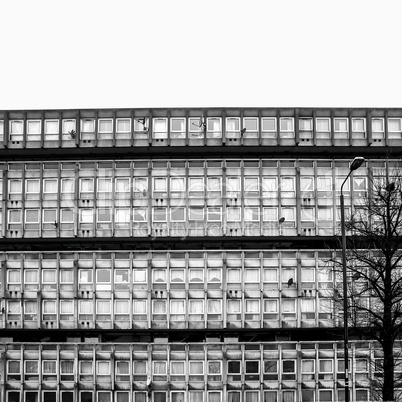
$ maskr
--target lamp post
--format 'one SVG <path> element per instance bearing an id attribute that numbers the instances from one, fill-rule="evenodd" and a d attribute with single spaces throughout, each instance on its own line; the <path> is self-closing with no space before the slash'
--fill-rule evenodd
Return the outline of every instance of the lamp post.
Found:
<path id="1" fill-rule="evenodd" d="M 346 245 L 345 216 L 344 206 L 343 187 L 345 183 L 353 171 L 358 169 L 362 165 L 364 161 L 364 157 L 355 157 L 351 163 L 349 172 L 347 176 L 343 182 L 341 186 L 340 202 L 341 208 L 341 223 L 342 245 L 342 255 L 343 277 L 343 303 L 344 325 L 344 358 L 345 380 L 345 402 L 349 402 L 349 373 L 348 350 L 348 323 L 347 312 L 348 308 L 347 297 L 347 282 Z"/>

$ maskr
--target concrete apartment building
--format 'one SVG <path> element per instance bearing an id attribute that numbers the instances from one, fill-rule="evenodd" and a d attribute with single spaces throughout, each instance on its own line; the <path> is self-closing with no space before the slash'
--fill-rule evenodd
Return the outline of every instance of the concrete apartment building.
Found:
<path id="1" fill-rule="evenodd" d="M 398 164 L 402 154 L 402 109 L 306 109 L 281 108 L 179 109 L 155 109 L 0 111 L 1 229 L 0 322 L 0 402 L 315 402 L 344 400 L 343 328 L 333 300 L 334 290 L 343 285 L 327 266 L 340 237 L 340 185 L 348 174 L 351 160 L 357 155 L 366 158 L 363 166 L 352 174 L 344 189 L 346 214 L 361 206 L 359 202 L 367 193 L 370 178 Z M 376 341 L 352 335 L 349 350 L 351 401 L 371 401 L 372 379 L 376 377 L 376 361 L 381 359 Z"/>

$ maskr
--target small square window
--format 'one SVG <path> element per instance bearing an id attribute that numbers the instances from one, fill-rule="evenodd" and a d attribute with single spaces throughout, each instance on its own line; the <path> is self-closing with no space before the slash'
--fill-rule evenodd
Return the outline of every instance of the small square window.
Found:
<path id="1" fill-rule="evenodd" d="M 39 135 L 41 132 L 41 121 L 39 120 L 28 120 L 27 123 L 27 134 L 30 135 Z"/>
<path id="2" fill-rule="evenodd" d="M 131 119 L 127 118 L 119 118 L 121 119 L 116 119 L 116 132 L 119 133 L 130 133 L 131 131 Z"/>
<path id="3" fill-rule="evenodd" d="M 99 119 L 98 122 L 98 129 L 99 133 L 112 133 L 113 131 L 113 120 L 111 119 Z"/>
<path id="4" fill-rule="evenodd" d="M 81 122 L 81 132 L 84 133 L 93 133 L 95 130 L 95 120 L 93 119 L 82 119 Z"/>
<path id="5" fill-rule="evenodd" d="M 45 135 L 58 134 L 59 134 L 59 120 L 45 120 Z"/>

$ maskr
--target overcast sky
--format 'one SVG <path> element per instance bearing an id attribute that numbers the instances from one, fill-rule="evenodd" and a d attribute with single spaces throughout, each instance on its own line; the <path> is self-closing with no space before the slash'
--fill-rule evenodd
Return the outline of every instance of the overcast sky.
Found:
<path id="1" fill-rule="evenodd" d="M 310 0 L 288 1 L 186 0 L 146 1 L 38 0 L 22 1 L 2 0 L 1 4 L 0 109 L 65 108 L 211 106 L 291 106 L 402 107 L 402 32 L 402 1 L 314 1 Z"/>

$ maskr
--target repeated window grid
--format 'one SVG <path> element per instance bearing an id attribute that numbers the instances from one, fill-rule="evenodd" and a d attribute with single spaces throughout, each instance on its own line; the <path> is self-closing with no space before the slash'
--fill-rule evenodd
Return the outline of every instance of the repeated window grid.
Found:
<path id="1" fill-rule="evenodd" d="M 164 117 L 155 117 L 151 119 L 153 138 L 160 140 L 166 139 L 203 138 L 204 127 L 208 138 L 222 138 L 224 122 L 226 138 L 258 138 L 261 134 L 261 138 L 295 138 L 295 124 L 298 123 L 300 139 L 311 139 L 313 135 L 313 117 L 299 117 L 297 123 L 294 117 L 259 117 L 255 116 L 239 117 L 226 117 L 224 120 L 219 116 L 177 117 L 168 118 Z M 61 132 L 63 141 L 75 140 L 77 132 L 77 118 L 66 118 L 60 119 L 52 118 L 40 119 L 30 118 L 26 119 L 13 119 L 9 121 L 9 140 L 16 142 L 22 142 L 25 135 L 28 142 L 41 141 L 42 135 L 45 141 L 59 141 Z M 82 139 L 93 139 L 96 132 L 100 140 L 114 138 L 121 140 L 129 140 L 134 134 L 134 138 L 142 138 L 140 134 L 147 133 L 150 127 L 150 121 L 148 117 L 119 117 L 81 118 L 79 122 Z M 317 139 L 331 139 L 331 127 L 333 124 L 334 138 L 337 139 L 366 139 L 366 118 L 357 116 L 347 117 L 315 117 L 315 130 Z M 385 137 L 385 120 L 387 120 L 388 139 L 401 139 L 401 117 L 372 117 L 370 121 L 373 139 L 380 140 Z M 4 134 L 4 121 L 0 119 L 0 135 Z"/>
<path id="2" fill-rule="evenodd" d="M 295 395 L 301 391 L 303 400 L 331 401 L 335 392 L 339 394 L 343 391 L 342 378 L 337 385 L 334 374 L 343 371 L 343 360 L 337 358 L 337 350 L 343 349 L 341 343 L 322 342 L 315 344 L 304 342 L 283 342 L 254 344 L 247 343 L 187 344 L 120 344 L 118 349 L 135 356 L 133 359 L 119 357 L 113 361 L 98 356 L 96 352 L 110 353 L 116 345 L 105 344 L 101 345 L 75 344 L 76 348 L 87 355 L 87 359 L 78 358 L 77 362 L 60 356 L 65 351 L 74 350 L 74 344 L 49 344 L 45 349 L 52 350 L 57 357 L 52 359 L 45 357 L 45 350 L 41 358 L 26 357 L 22 358 L 8 357 L 5 366 L 5 380 L 10 384 L 23 380 L 30 385 L 28 393 L 39 393 L 38 385 L 41 381 L 51 384 L 79 381 L 88 386 L 85 391 L 100 400 L 118 395 L 111 388 L 112 374 L 116 383 L 121 385 L 134 381 L 134 389 L 133 394 L 123 387 L 116 391 L 130 398 L 130 393 L 135 400 L 145 397 L 144 392 L 136 389 L 135 385 L 146 382 L 150 384 L 160 381 L 169 381 L 173 386 L 170 391 L 158 390 L 151 390 L 155 398 L 167 401 L 167 394 L 176 401 L 204 401 L 203 397 L 221 400 L 223 395 L 222 380 L 226 378 L 230 395 L 226 396 L 233 401 L 275 401 L 284 400 L 296 402 Z M 374 352 L 375 344 L 371 342 L 351 342 L 352 355 L 350 365 L 353 378 L 363 372 L 368 380 L 374 375 L 368 369 L 371 363 L 370 357 L 360 357 L 368 351 Z M 351 388 L 355 400 L 360 402 L 369 401 L 370 391 L 368 383 L 366 387 L 360 383 L 352 384 Z M 187 346 L 190 353 L 197 350 L 199 358 L 189 360 L 175 356 L 178 351 L 184 355 Z M 95 380 L 105 382 L 105 387 L 101 390 L 95 391 L 88 385 Z M 194 389 L 188 391 L 175 387 L 185 381 L 194 384 Z M 148 350 L 165 357 L 149 360 L 146 356 Z M 226 350 L 224 359 L 218 359 L 208 353 L 210 349 L 215 354 Z M 21 345 L 17 344 L 11 345 L 7 344 L 6 349 L 10 348 L 14 351 L 20 351 Z M 26 349 L 40 352 L 37 344 L 29 344 Z M 197 389 L 196 383 L 209 384 L 205 391 Z M 316 388 L 314 384 L 318 380 L 330 386 Z M 279 384 L 285 380 L 288 388 L 280 389 Z M 246 390 L 237 388 L 237 384 L 247 384 Z M 253 387 L 253 384 L 263 384 L 262 389 Z M 232 358 L 232 351 L 237 355 Z M 254 357 L 248 356 L 251 351 Z M 323 351 L 327 357 L 321 356 Z M 44 392 L 59 392 L 49 390 Z M 21 392 L 17 390 L 9 392 Z"/>

